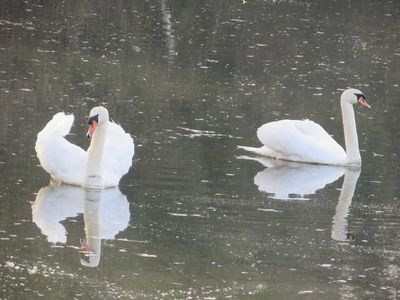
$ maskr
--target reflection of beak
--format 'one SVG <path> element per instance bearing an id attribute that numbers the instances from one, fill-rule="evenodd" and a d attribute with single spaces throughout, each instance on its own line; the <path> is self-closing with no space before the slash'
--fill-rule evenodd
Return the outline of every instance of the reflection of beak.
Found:
<path id="1" fill-rule="evenodd" d="M 92 121 L 88 128 L 87 135 L 86 133 L 87 138 L 91 138 L 93 135 L 97 126 L 97 123 L 93 121 Z"/>
<path id="2" fill-rule="evenodd" d="M 84 254 L 88 254 L 90 253 L 90 249 L 86 239 L 80 239 L 80 249 Z"/>
<path id="3" fill-rule="evenodd" d="M 371 107 L 367 102 L 365 99 L 366 98 L 360 97 L 358 100 L 359 103 L 364 106 L 370 109 L 371 109 Z"/>

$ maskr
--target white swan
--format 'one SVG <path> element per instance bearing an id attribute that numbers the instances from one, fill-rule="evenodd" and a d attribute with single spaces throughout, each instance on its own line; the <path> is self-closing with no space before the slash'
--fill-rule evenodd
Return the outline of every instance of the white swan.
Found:
<path id="1" fill-rule="evenodd" d="M 239 148 L 261 155 L 283 160 L 320 164 L 348 166 L 353 165 L 361 165 L 361 157 L 359 151 L 358 139 L 354 113 L 353 104 L 358 103 L 370 108 L 363 93 L 356 89 L 346 89 L 341 96 L 341 104 L 343 123 L 346 151 L 318 124 L 309 120 L 282 120 L 267 123 L 258 128 L 257 133 L 258 138 L 265 145 L 259 148 L 239 146 Z"/>
<path id="2" fill-rule="evenodd" d="M 90 145 L 87 151 L 71 143 L 64 138 L 69 132 L 75 117 L 61 112 L 56 114 L 38 134 L 35 148 L 41 165 L 51 176 L 56 182 L 79 186 L 94 188 L 103 188 L 117 186 L 122 176 L 127 173 L 132 164 L 132 158 L 134 154 L 134 143 L 129 133 L 127 133 L 117 124 L 109 121 L 109 116 L 106 108 L 100 106 L 94 108 L 90 111 L 88 137 L 92 138 Z"/>

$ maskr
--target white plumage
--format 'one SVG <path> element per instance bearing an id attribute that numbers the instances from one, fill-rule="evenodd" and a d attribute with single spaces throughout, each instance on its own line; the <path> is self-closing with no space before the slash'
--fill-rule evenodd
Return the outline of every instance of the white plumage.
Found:
<path id="1" fill-rule="evenodd" d="M 341 95 L 341 104 L 346 147 L 346 151 L 318 124 L 309 120 L 283 120 L 270 122 L 265 124 L 258 128 L 257 135 L 263 146 L 259 148 L 239 146 L 239 148 L 261 155 L 277 159 L 300 162 L 333 165 L 361 165 L 361 157 L 359 151 L 358 140 L 354 114 L 353 105 L 358 102 L 365 106 L 370 107 L 365 100 L 365 96 L 358 90 L 354 89 L 348 89 Z"/>
<path id="2" fill-rule="evenodd" d="M 56 114 L 38 134 L 35 148 L 41 165 L 51 176 L 57 182 L 79 186 L 102 188 L 107 187 L 118 186 L 120 180 L 123 175 L 127 173 L 132 164 L 132 160 L 134 153 L 134 143 L 132 137 L 122 129 L 122 127 L 108 120 L 108 111 L 103 107 L 97 107 L 91 110 L 90 116 L 98 118 L 90 146 L 88 152 L 70 142 L 64 137 L 69 133 L 74 120 L 74 115 L 67 115 L 62 112 Z M 92 177 L 96 179 L 89 182 L 88 177 Z M 89 165 L 91 165 L 90 170 L 89 175 Z"/>

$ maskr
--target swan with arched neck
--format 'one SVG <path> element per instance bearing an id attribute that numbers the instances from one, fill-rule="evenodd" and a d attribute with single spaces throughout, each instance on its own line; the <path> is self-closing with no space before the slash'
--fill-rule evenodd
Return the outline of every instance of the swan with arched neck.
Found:
<path id="1" fill-rule="evenodd" d="M 309 120 L 280 120 L 267 123 L 258 128 L 257 135 L 263 146 L 259 148 L 239 146 L 239 148 L 261 155 L 277 159 L 307 163 L 346 166 L 357 166 L 361 165 L 361 158 L 359 150 L 358 138 L 353 105 L 357 103 L 370 108 L 363 93 L 360 90 L 351 88 L 344 91 L 340 98 L 341 108 L 346 150 L 341 146 L 318 124 Z"/>
<path id="2" fill-rule="evenodd" d="M 67 184 L 92 188 L 105 188 L 117 186 L 122 176 L 127 173 L 132 164 L 132 160 L 134 153 L 134 143 L 130 134 L 125 132 L 122 127 L 115 123 L 110 121 L 108 111 L 105 107 L 99 106 L 93 108 L 90 112 L 88 121 L 89 129 L 87 135 L 92 139 L 89 147 L 86 152 L 80 147 L 69 142 L 65 137 L 70 132 L 74 119 L 72 114 L 68 115 L 62 112 L 56 114 L 37 135 L 35 149 L 41 165 L 51 176 L 54 181 Z"/>

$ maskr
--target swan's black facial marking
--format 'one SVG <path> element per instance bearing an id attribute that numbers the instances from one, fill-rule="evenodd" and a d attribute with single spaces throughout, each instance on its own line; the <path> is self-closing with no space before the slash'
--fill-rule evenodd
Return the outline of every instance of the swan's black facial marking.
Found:
<path id="1" fill-rule="evenodd" d="M 97 123 L 98 123 L 98 117 L 99 115 L 98 114 L 89 118 L 88 123 L 90 125 L 92 125 L 94 121 Z"/>
<path id="2" fill-rule="evenodd" d="M 357 98 L 357 102 L 366 107 L 370 109 L 371 109 L 371 106 L 367 103 L 365 95 L 364 95 L 360 93 L 354 93 L 354 94 Z"/>
<path id="3" fill-rule="evenodd" d="M 359 101 L 360 98 L 364 99 L 365 101 L 366 99 L 365 95 L 358 93 L 353 94 L 357 97 L 357 101 Z"/>

